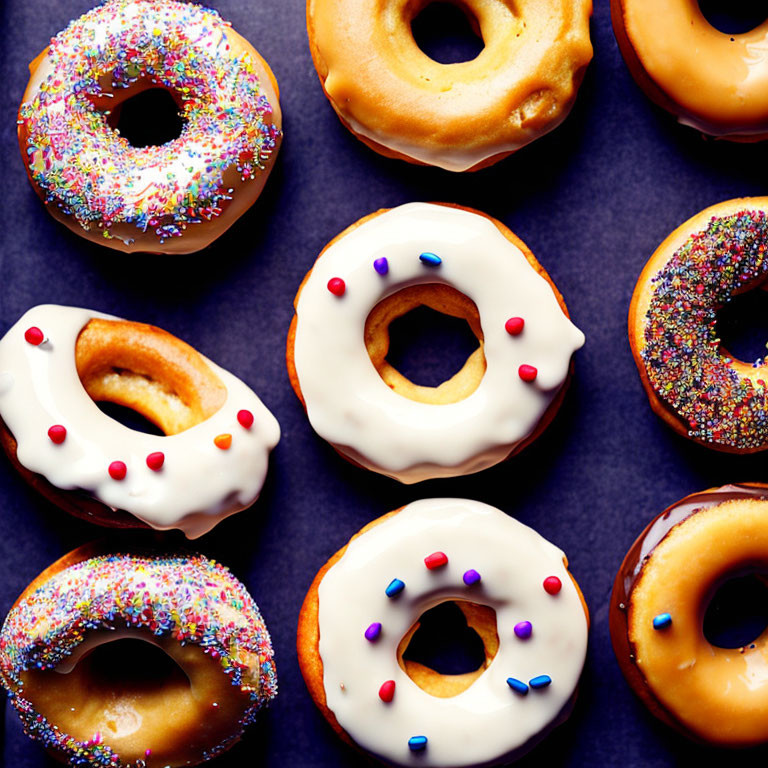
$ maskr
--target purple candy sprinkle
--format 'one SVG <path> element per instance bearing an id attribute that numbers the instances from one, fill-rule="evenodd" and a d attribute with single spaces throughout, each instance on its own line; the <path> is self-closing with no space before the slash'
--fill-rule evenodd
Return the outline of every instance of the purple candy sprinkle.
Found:
<path id="1" fill-rule="evenodd" d="M 481 576 L 476 570 L 472 569 L 466 571 L 463 575 L 463 580 L 466 585 L 470 586 L 480 582 Z"/>
<path id="2" fill-rule="evenodd" d="M 526 639 L 530 637 L 532 633 L 532 624 L 528 621 L 523 621 L 516 624 L 514 628 L 514 632 L 517 637 L 521 639 Z"/>
<path id="3" fill-rule="evenodd" d="M 387 258 L 382 257 L 375 260 L 373 265 L 376 272 L 380 275 L 385 275 L 389 272 L 389 267 Z"/>
<path id="4" fill-rule="evenodd" d="M 382 624 L 379 622 L 374 622 L 366 629 L 364 634 L 366 639 L 371 642 L 373 642 L 378 639 L 382 629 Z"/>

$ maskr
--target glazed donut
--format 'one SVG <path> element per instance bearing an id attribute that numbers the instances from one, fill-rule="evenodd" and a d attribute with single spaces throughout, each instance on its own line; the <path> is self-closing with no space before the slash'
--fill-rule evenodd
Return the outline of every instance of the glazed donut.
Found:
<path id="1" fill-rule="evenodd" d="M 475 21 L 486 48 L 472 61 L 443 65 L 431 59 L 416 44 L 411 29 L 411 22 L 429 2 L 425 0 L 307 0 L 307 24 L 311 54 L 325 93 L 344 125 L 372 149 L 386 156 L 455 171 L 476 170 L 495 163 L 558 126 L 570 111 L 592 53 L 589 30 L 592 1 L 588 0 L 459 0 L 455 3 Z"/>
<path id="2" fill-rule="evenodd" d="M 71 23 L 30 66 L 31 76 L 20 107 L 18 132 L 21 151 L 31 183 L 55 218 L 86 239 L 126 252 L 191 253 L 207 246 L 233 224 L 258 198 L 273 165 L 282 135 L 277 85 L 269 68 L 253 47 L 214 11 L 176 0 L 109 0 Z M 163 88 L 173 95 L 185 124 L 180 137 L 159 146 L 134 147 L 114 130 L 122 103 L 149 88 Z"/>
<path id="3" fill-rule="evenodd" d="M 651 100 L 677 117 L 680 123 L 690 126 L 706 134 L 738 141 L 757 141 L 768 137 L 768 66 L 763 53 L 768 41 L 768 21 L 743 34 L 723 33 L 711 25 L 702 13 L 697 0 L 611 0 L 613 28 L 621 51 L 634 79 Z"/>
<path id="4" fill-rule="evenodd" d="M 736 294 L 757 286 L 768 278 L 768 263 L 765 258 L 765 244 L 768 237 L 768 198 L 747 198 L 728 201 L 703 210 L 669 235 L 654 253 L 640 275 L 632 299 L 629 315 L 629 339 L 637 366 L 654 411 L 677 432 L 711 448 L 733 452 L 753 452 L 768 449 L 768 365 L 760 360 L 750 363 L 735 359 L 722 346 L 717 334 L 717 312 Z"/>
<path id="5" fill-rule="evenodd" d="M 768 742 L 768 646 L 765 632 L 750 644 L 740 648 L 725 648 L 712 645 L 703 634 L 703 619 L 708 604 L 718 587 L 731 577 L 757 571 L 764 572 L 768 562 L 768 485 L 727 485 L 683 498 L 656 517 L 632 545 L 616 577 L 610 607 L 610 627 L 614 650 L 622 670 L 631 687 L 655 716 L 694 739 L 729 747 L 742 747 Z"/>
<path id="6" fill-rule="evenodd" d="M 463 499 L 431 499 L 414 502 L 369 524 L 325 564 L 316 577 L 301 608 L 297 641 L 300 667 L 312 697 L 330 724 L 343 738 L 385 762 L 408 766 L 484 766 L 505 763 L 520 756 L 569 715 L 586 654 L 589 615 L 580 590 L 568 571 L 565 555 L 540 535 L 491 506 Z M 484 642 L 486 661 L 475 673 L 448 677 L 416 662 L 404 660 L 404 654 L 424 612 L 440 604 L 455 601 Z"/>
<path id="7" fill-rule="evenodd" d="M 288 341 L 288 368 L 292 386 L 305 406 L 313 429 L 352 462 L 406 483 L 478 472 L 499 462 L 531 442 L 552 419 L 563 398 L 570 375 L 572 353 L 584 344 L 584 336 L 570 321 L 561 295 L 526 245 L 497 220 L 473 210 L 455 206 L 415 203 L 371 214 L 346 229 L 325 247 L 299 289 Z M 386 362 L 389 322 L 421 304 L 467 320 L 481 345 L 457 375 L 437 388 L 415 386 Z"/>
<path id="8" fill-rule="evenodd" d="M 43 304 L 28 311 L 0 341 L 0 442 L 16 468 L 30 484 L 66 511 L 102 525 L 122 527 L 150 526 L 161 530 L 178 527 L 191 539 L 204 534 L 224 518 L 251 505 L 259 495 L 266 476 L 269 452 L 279 442 L 279 423 L 248 386 L 166 331 L 84 309 Z M 159 427 L 165 436 L 135 431 L 100 411 L 95 401 L 106 401 L 131 408 Z"/>
<path id="9" fill-rule="evenodd" d="M 66 555 L 31 582 L 12 608 L 0 633 L 0 679 L 29 736 L 39 741 L 59 759 L 72 765 L 111 768 L 142 766 L 146 768 L 188 766 L 208 760 L 232 746 L 266 703 L 276 695 L 277 683 L 270 637 L 257 606 L 243 585 L 225 567 L 200 555 L 161 556 L 124 554 L 88 545 Z M 140 666 L 147 655 L 137 649 L 145 645 L 164 661 L 160 680 Z"/>

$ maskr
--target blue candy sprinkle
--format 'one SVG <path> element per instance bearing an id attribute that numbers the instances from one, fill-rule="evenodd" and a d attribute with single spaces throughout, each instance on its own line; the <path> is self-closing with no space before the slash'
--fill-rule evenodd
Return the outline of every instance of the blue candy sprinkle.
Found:
<path id="1" fill-rule="evenodd" d="M 425 264 L 431 266 L 438 266 L 442 263 L 442 259 L 434 253 L 426 252 L 420 254 L 419 259 Z"/>
<path id="2" fill-rule="evenodd" d="M 477 571 L 473 569 L 468 569 L 463 575 L 463 580 L 466 586 L 470 586 L 475 584 L 481 581 L 481 575 Z"/>
<path id="3" fill-rule="evenodd" d="M 389 272 L 389 267 L 387 258 L 382 257 L 375 260 L 373 264 L 375 271 L 380 275 L 385 275 Z"/>
<path id="4" fill-rule="evenodd" d="M 544 688 L 550 685 L 552 681 L 551 677 L 547 675 L 539 675 L 539 676 L 532 678 L 529 682 L 530 687 L 534 689 L 539 689 Z"/>
<path id="5" fill-rule="evenodd" d="M 672 616 L 668 613 L 662 613 L 653 618 L 653 628 L 656 630 L 662 630 L 668 628 L 672 623 Z"/>
<path id="6" fill-rule="evenodd" d="M 392 598 L 398 595 L 405 588 L 405 584 L 402 580 L 395 578 L 390 583 L 386 588 L 385 592 L 388 597 Z"/>
<path id="7" fill-rule="evenodd" d="M 426 750 L 428 740 L 426 736 L 412 736 L 408 741 L 408 745 L 410 750 L 414 752 Z"/>
<path id="8" fill-rule="evenodd" d="M 527 695 L 529 688 L 524 682 L 518 679 L 511 677 L 507 678 L 507 683 L 512 690 L 521 695 Z"/>

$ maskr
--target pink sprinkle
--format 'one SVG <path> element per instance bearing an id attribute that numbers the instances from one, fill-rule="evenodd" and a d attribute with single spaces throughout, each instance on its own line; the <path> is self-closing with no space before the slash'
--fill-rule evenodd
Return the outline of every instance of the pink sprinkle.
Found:
<path id="1" fill-rule="evenodd" d="M 37 346 L 43 343 L 45 337 L 42 331 L 37 327 L 33 326 L 26 330 L 24 336 L 26 341 L 33 346 Z"/>
<path id="2" fill-rule="evenodd" d="M 344 295 L 346 288 L 344 280 L 338 277 L 334 277 L 329 280 L 327 284 L 327 289 L 333 294 L 338 297 Z"/>
<path id="3" fill-rule="evenodd" d="M 379 690 L 379 695 L 380 699 L 386 703 L 392 702 L 394 696 L 396 684 L 394 680 L 388 680 L 382 684 Z"/>
<path id="4" fill-rule="evenodd" d="M 562 582 L 558 577 L 554 576 L 549 576 L 544 580 L 543 585 L 546 592 L 551 595 L 555 595 L 559 593 L 562 587 Z"/>
<path id="5" fill-rule="evenodd" d="M 524 364 L 519 367 L 518 373 L 520 378 L 524 381 L 529 383 L 534 381 L 536 379 L 538 372 L 536 367 L 529 365 Z"/>
<path id="6" fill-rule="evenodd" d="M 427 568 L 430 570 L 436 569 L 446 565 L 448 562 L 448 557 L 444 552 L 437 551 L 424 558 L 424 562 Z"/>
<path id="7" fill-rule="evenodd" d="M 57 424 L 50 427 L 48 431 L 48 435 L 51 441 L 56 444 L 60 444 L 64 442 L 67 434 L 66 428 L 62 425 Z"/>
<path id="8" fill-rule="evenodd" d="M 146 463 L 149 468 L 154 471 L 159 471 L 163 467 L 164 461 L 164 453 L 160 452 L 153 452 L 146 457 Z"/>
<path id="9" fill-rule="evenodd" d="M 242 409 L 237 414 L 237 419 L 240 425 L 246 429 L 250 429 L 254 422 L 254 417 L 252 413 L 248 410 Z"/>
<path id="10" fill-rule="evenodd" d="M 524 319 L 520 317 L 512 317 L 506 321 L 505 326 L 506 331 L 513 336 L 517 336 L 523 331 L 525 323 Z"/>
<path id="11" fill-rule="evenodd" d="M 123 480 L 127 474 L 127 467 L 125 463 L 121 461 L 113 461 L 109 466 L 108 471 L 111 478 L 119 481 Z"/>

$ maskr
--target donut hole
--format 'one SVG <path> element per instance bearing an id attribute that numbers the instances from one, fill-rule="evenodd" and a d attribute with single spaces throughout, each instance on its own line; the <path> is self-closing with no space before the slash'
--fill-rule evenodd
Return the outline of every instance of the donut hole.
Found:
<path id="1" fill-rule="evenodd" d="M 109 417 L 125 426 L 131 430 L 157 436 L 164 436 L 165 434 L 159 427 L 134 409 L 130 408 L 111 402 L 104 401 L 96 403 L 100 411 Z"/>
<path id="2" fill-rule="evenodd" d="M 726 34 L 742 34 L 751 31 L 768 19 L 768 11 L 764 0 L 697 0 L 702 14 L 711 26 Z"/>
<path id="3" fill-rule="evenodd" d="M 399 643 L 397 655 L 400 666 L 412 681 L 421 689 L 433 696 L 441 698 L 453 697 L 470 687 L 483 673 L 490 664 L 498 651 L 499 643 L 495 611 L 490 607 L 466 601 L 458 600 L 443 602 L 424 612 Z"/>
<path id="4" fill-rule="evenodd" d="M 711 645 L 722 648 L 739 648 L 747 646 L 761 636 L 768 627 L 768 586 L 765 575 L 755 574 L 748 574 L 729 578 L 716 589 L 707 606 L 703 621 L 703 634 Z"/>
<path id="5" fill-rule="evenodd" d="M 419 10 L 411 20 L 411 32 L 418 47 L 431 59 L 441 64 L 459 63 L 474 60 L 483 51 L 484 43 L 477 19 L 468 7 L 460 3 L 444 2 L 433 2 L 427 4 Z"/>
<path id="6" fill-rule="evenodd" d="M 167 89 L 158 87 L 148 87 L 130 96 L 112 109 L 106 122 L 134 147 L 160 146 L 178 138 L 187 124 L 180 110 L 180 99 Z"/>
<path id="7" fill-rule="evenodd" d="M 768 328 L 765 321 L 768 316 L 768 293 L 764 290 L 752 290 L 735 295 L 718 313 L 716 331 L 723 347 L 735 358 L 741 361 L 761 364 L 763 359 L 768 356 Z"/>
<path id="8" fill-rule="evenodd" d="M 385 383 L 397 394 L 419 402 L 435 404 L 446 404 L 463 400 L 476 390 L 487 368 L 483 348 L 483 335 L 476 305 L 465 295 L 447 285 L 429 284 L 406 288 L 386 298 L 374 307 L 366 321 L 364 335 L 367 350 L 374 366 Z"/>

